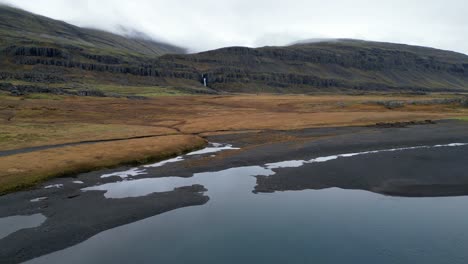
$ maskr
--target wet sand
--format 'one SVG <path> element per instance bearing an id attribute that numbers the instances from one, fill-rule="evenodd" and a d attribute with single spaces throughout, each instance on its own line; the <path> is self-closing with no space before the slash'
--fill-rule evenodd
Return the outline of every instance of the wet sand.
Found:
<path id="1" fill-rule="evenodd" d="M 204 193 L 204 186 L 194 185 L 163 193 L 156 193 L 141 197 L 117 199 L 105 199 L 103 191 L 81 192 L 83 188 L 123 180 L 117 176 L 101 178 L 103 174 L 110 174 L 130 168 L 120 168 L 78 175 L 74 178 L 55 179 L 34 190 L 10 194 L 0 197 L 0 217 L 41 214 L 48 218 L 42 226 L 17 231 L 0 240 L 0 263 L 18 263 L 77 244 L 102 231 L 150 217 L 165 212 L 188 206 L 201 206 L 210 200 Z M 455 143 L 468 143 L 468 122 L 454 121 L 440 121 L 434 124 L 384 128 L 378 127 L 350 127 L 307 129 L 291 131 L 268 131 L 207 137 L 210 142 L 228 143 L 241 149 L 188 157 L 183 160 L 148 169 L 147 173 L 131 177 L 131 180 L 175 175 L 189 177 L 195 173 L 224 170 L 235 167 L 252 166 L 292 160 L 302 160 L 338 154 L 406 147 Z M 468 195 L 468 165 L 465 160 L 468 155 L 468 147 L 442 148 L 436 152 L 425 149 L 417 149 L 390 154 L 382 153 L 358 157 L 365 160 L 364 165 L 356 166 L 352 159 L 339 159 L 334 161 L 332 171 L 329 164 L 304 165 L 298 168 L 272 169 L 277 173 L 269 177 L 257 176 L 257 184 L 252 191 L 256 193 L 311 189 L 321 189 L 334 187 L 364 190 L 387 195 L 406 196 L 451 196 Z M 259 142 L 258 138 L 270 138 L 276 136 L 291 137 L 291 140 L 276 142 Z M 30 201 L 41 197 L 48 197 L 35 203 Z M 62 188 L 42 188 L 62 184 Z"/>

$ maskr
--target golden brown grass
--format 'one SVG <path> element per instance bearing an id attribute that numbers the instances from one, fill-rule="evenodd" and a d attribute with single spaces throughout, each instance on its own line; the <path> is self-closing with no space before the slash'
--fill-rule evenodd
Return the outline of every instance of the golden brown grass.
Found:
<path id="1" fill-rule="evenodd" d="M 144 163 L 155 160 L 159 160 L 184 153 L 202 147 L 206 144 L 205 140 L 197 136 L 189 135 L 174 135 L 140 139 L 136 139 L 114 142 L 98 143 L 44 150 L 29 153 L 13 155 L 0 158 L 0 195 L 16 190 L 22 189 L 33 186 L 38 183 L 53 177 L 57 177 L 91 171 L 96 169 L 113 167 L 118 165 L 127 164 L 135 164 Z"/>
<path id="2" fill-rule="evenodd" d="M 5 150 L 36 146 L 94 140 L 124 138 L 152 135 L 167 135 L 181 133 L 209 134 L 224 131 L 232 132 L 246 130 L 281 129 L 294 129 L 310 127 L 331 126 L 364 125 L 380 122 L 403 121 L 419 119 L 437 119 L 468 115 L 467 109 L 450 105 L 410 105 L 392 110 L 380 105 L 367 103 L 371 101 L 400 100 L 424 100 L 451 97 L 447 95 L 413 96 L 391 96 L 373 95 L 359 96 L 329 95 L 313 96 L 285 95 L 281 96 L 273 95 L 239 95 L 237 96 L 208 96 L 162 97 L 146 100 L 135 100 L 108 98 L 65 97 L 61 100 L 32 99 L 3 96 L 0 100 L 0 150 Z"/>
<path id="3" fill-rule="evenodd" d="M 159 97 L 146 100 L 131 100 L 119 98 L 63 97 L 58 100 L 45 98 L 39 99 L 25 97 L 21 98 L 2 95 L 0 99 L 0 151 L 38 146 L 96 140 L 122 139 L 152 135 L 169 136 L 134 140 L 112 142 L 53 149 L 12 156 L 0 157 L 0 182 L 2 190 L 11 190 L 23 186 L 28 186 L 51 177 L 142 160 L 148 157 L 165 157 L 169 153 L 178 153 L 182 147 L 189 149 L 200 145 L 201 139 L 192 135 L 203 135 L 264 130 L 283 130 L 327 126 L 367 125 L 382 122 L 468 117 L 468 109 L 451 104 L 409 105 L 392 110 L 371 102 L 389 100 L 412 101 L 452 97 L 453 95 L 410 96 L 398 95 L 367 95 L 363 96 L 325 95 L 312 96 L 288 95 L 183 96 Z M 164 138 L 172 138 L 172 135 L 187 135 L 191 139 L 165 145 Z M 146 147 L 147 142 L 155 142 L 150 145 Z"/>
<path id="4" fill-rule="evenodd" d="M 173 129 L 164 127 L 146 126 L 131 125 L 109 124 L 67 123 L 54 123 L 50 124 L 40 123 L 10 123 L 0 125 L 0 150 L 7 150 L 46 145 L 52 145 L 77 142 L 103 140 L 132 138 L 139 137 L 163 135 L 175 134 L 178 132 Z"/>
<path id="5" fill-rule="evenodd" d="M 18 100 L 18 98 L 4 97 L 0 99 L 0 130 L 12 134 L 11 139 L 0 142 L 0 150 L 9 148 L 13 143 L 20 147 L 47 144 L 47 142 L 66 142 L 107 138 L 117 138 L 151 134 L 172 134 L 179 131 L 185 133 L 200 133 L 224 130 L 289 129 L 317 126 L 367 124 L 376 122 L 431 118 L 435 119 L 467 115 L 467 109 L 448 105 L 411 105 L 392 110 L 380 105 L 366 103 L 370 101 L 395 100 L 424 100 L 449 97 L 445 95 L 417 96 L 385 96 L 377 95 L 355 96 L 335 95 L 309 96 L 287 95 L 282 96 L 272 95 L 239 95 L 237 96 L 194 96 L 160 97 L 147 100 L 133 100 L 113 98 L 98 98 L 66 97 L 61 100 L 33 99 Z M 22 140 L 14 134 L 37 136 L 38 140 Z"/>

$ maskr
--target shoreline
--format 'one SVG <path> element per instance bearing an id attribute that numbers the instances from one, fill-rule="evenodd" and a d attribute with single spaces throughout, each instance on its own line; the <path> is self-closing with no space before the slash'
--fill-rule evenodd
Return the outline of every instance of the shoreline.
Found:
<path id="1" fill-rule="evenodd" d="M 109 169 L 127 165 L 138 165 L 163 160 L 196 150 L 201 149 L 208 144 L 203 138 L 191 135 L 174 135 L 172 136 L 162 136 L 155 138 L 144 138 L 121 140 L 117 142 L 109 141 L 90 144 L 73 144 L 61 147 L 55 148 L 44 149 L 36 151 L 5 156 L 1 157 L 0 161 L 0 196 L 10 193 L 30 189 L 50 179 L 71 176 L 83 173 L 105 169 Z M 18 161 L 27 161 L 20 163 Z"/>
<path id="2" fill-rule="evenodd" d="M 0 181 L 4 183 L 0 189 L 0 196 L 10 193 L 30 189 L 50 179 L 71 176 L 79 174 L 130 165 L 136 166 L 164 160 L 185 154 L 206 147 L 208 143 L 207 138 L 228 137 L 242 137 L 242 135 L 255 134 L 281 133 L 285 134 L 311 130 L 322 131 L 327 131 L 343 129 L 352 129 L 375 128 L 379 129 L 402 128 L 419 125 L 433 125 L 439 122 L 459 119 L 445 119 L 436 121 L 429 120 L 419 121 L 402 121 L 372 124 L 360 124 L 344 126 L 325 126 L 286 130 L 277 130 L 273 129 L 246 131 L 241 132 L 226 130 L 221 133 L 205 132 L 198 134 L 182 134 L 147 136 L 140 136 L 129 138 L 108 139 L 66 143 L 62 144 L 38 146 L 27 148 L 0 151 L 0 171 L 4 171 L 3 176 L 0 172 Z M 87 155 L 95 149 L 100 149 L 103 145 L 116 144 L 109 148 L 115 151 L 121 151 L 121 145 L 130 144 L 134 141 L 143 140 L 156 140 L 173 137 L 193 137 L 192 141 L 185 144 L 176 144 L 168 149 L 160 149 L 156 147 L 148 154 L 147 150 L 132 152 L 134 156 L 128 156 L 124 153 L 125 158 L 112 156 L 104 158 L 99 157 L 97 162 L 89 160 L 78 167 L 69 168 L 66 164 L 72 162 L 69 158 L 64 160 L 63 152 L 79 152 L 83 148 L 91 149 L 81 154 Z M 32 169 L 20 166 L 10 160 L 34 160 L 38 157 L 48 156 L 48 162 L 53 162 L 46 168 Z M 264 143 L 266 144 L 291 140 L 291 138 L 276 138 L 268 136 Z M 318 138 L 330 136 L 323 134 L 313 136 Z M 10 180 L 5 182 L 5 178 L 14 178 L 18 179 Z M 54 154 L 55 150 L 60 153 Z M 19 181 L 16 183 L 9 183 Z"/>
<path id="3" fill-rule="evenodd" d="M 255 132 L 246 131 L 242 133 L 227 130 L 220 133 L 205 132 L 203 137 L 193 134 L 158 135 L 156 136 L 139 136 L 131 138 L 113 139 L 96 140 L 66 143 L 62 144 L 38 146 L 27 148 L 0 151 L 0 171 L 4 171 L 3 176 L 0 172 L 0 182 L 4 181 L 0 188 L 0 196 L 13 192 L 26 190 L 34 187 L 50 179 L 71 176 L 84 173 L 130 165 L 137 166 L 172 158 L 207 146 L 206 137 L 241 135 L 245 133 L 258 133 L 279 132 L 285 133 L 303 130 L 320 129 L 326 130 L 343 128 L 344 129 L 372 127 L 390 128 L 393 127 L 402 127 L 414 125 L 427 125 L 436 124 L 432 121 L 427 120 L 423 121 L 417 121 L 386 123 L 387 126 L 382 126 L 378 123 L 374 125 L 369 124 L 365 125 L 339 126 L 330 126 L 314 127 L 292 130 L 274 130 L 274 129 L 254 131 Z M 188 142 L 187 145 L 179 144 L 172 146 L 168 149 L 158 149 L 158 146 L 148 154 L 149 151 L 133 152 L 133 156 L 123 158 L 112 156 L 104 158 L 98 158 L 100 161 L 93 161 L 89 160 L 84 162 L 78 167 L 69 168 L 67 164 L 73 161 L 63 157 L 64 152 L 80 152 L 84 155 L 88 155 L 94 149 L 99 149 L 104 145 L 112 143 L 116 144 L 115 151 L 121 151 L 120 147 L 133 141 L 144 140 L 156 140 L 178 136 L 183 137 L 192 137 L 195 142 Z M 32 169 L 24 165 L 20 166 L 10 160 L 34 160 L 38 156 L 43 157 L 48 155 L 48 162 L 54 164 L 46 164 L 46 168 L 42 165 L 36 169 Z M 90 148 L 89 151 L 82 152 L 81 148 Z M 271 139 L 266 143 L 274 143 L 275 139 Z M 60 151 L 55 155 L 53 151 Z M 287 141 L 287 139 L 283 139 L 279 141 Z M 4 180 L 9 177 L 11 180 Z M 78 159 L 81 157 L 74 157 Z"/>
<path id="4" fill-rule="evenodd" d="M 299 130 L 308 131 L 314 129 L 326 131 L 356 129 L 349 127 L 366 126 L 401 127 L 420 124 L 424 120 L 468 117 L 468 109 L 461 104 L 461 99 L 453 95 L 448 98 L 442 95 L 394 96 L 363 95 L 359 96 L 333 95 L 320 96 L 260 95 L 256 96 L 236 95 L 218 97 L 204 96 L 157 98 L 140 101 L 122 99 L 80 98 L 64 97 L 60 100 L 3 97 L 0 101 L 0 174 L 0 194 L 30 187 L 46 179 L 127 164 L 139 164 L 172 156 L 206 145 L 205 139 L 222 135 L 237 134 L 241 137 L 251 138 L 249 143 L 253 146 L 261 142 L 265 144 L 297 140 Z M 165 149 L 166 139 L 185 137 L 188 141 L 174 142 Z M 308 140 L 329 137 L 332 133 L 309 135 Z"/>
<path id="5" fill-rule="evenodd" d="M 316 128 L 285 131 L 269 131 L 258 133 L 219 135 L 207 137 L 209 142 L 220 142 L 240 148 L 212 154 L 185 156 L 177 162 L 169 163 L 156 167 L 145 167 L 147 173 L 121 178 L 115 173 L 136 168 L 128 166 L 90 172 L 69 177 L 52 179 L 42 184 L 41 187 L 0 196 L 0 201 L 4 206 L 0 210 L 0 217 L 23 215 L 43 214 L 48 220 L 39 228 L 19 230 L 0 241 L 0 256 L 13 264 L 72 246 L 102 231 L 187 206 L 201 206 L 209 201 L 210 197 L 204 186 L 187 186 L 169 191 L 131 198 L 109 199 L 104 196 L 105 191 L 81 191 L 86 188 L 109 183 L 123 182 L 149 178 L 159 178 L 171 176 L 190 177 L 197 173 L 222 171 L 232 168 L 246 167 L 292 160 L 301 160 L 338 154 L 423 145 L 449 144 L 456 142 L 468 142 L 468 122 L 448 120 L 432 125 L 418 125 L 401 128 L 352 127 L 326 128 Z M 445 174 L 438 174 L 437 165 L 424 159 L 414 158 L 423 155 L 437 160 L 437 153 L 431 154 L 419 149 L 398 153 L 395 157 L 405 166 L 405 160 L 420 162 L 418 174 L 404 167 L 399 168 L 407 181 L 398 180 L 401 174 L 393 174 L 384 169 L 382 176 L 362 173 L 368 170 L 354 165 L 354 158 L 349 158 L 295 168 L 274 169 L 276 174 L 266 178 L 256 177 L 257 186 L 251 191 L 272 191 L 277 192 L 338 187 L 345 189 L 357 189 L 384 194 L 393 194 L 407 196 L 419 196 L 466 195 L 462 188 L 468 185 L 468 178 L 457 174 L 466 171 L 466 164 L 458 161 L 464 156 L 465 146 L 453 150 L 439 149 L 453 158 L 441 160 L 447 162 L 454 161 L 452 172 L 457 173 L 448 178 Z M 380 168 L 394 168 L 393 159 L 385 159 L 385 153 L 359 156 L 376 171 Z M 287 135 L 290 139 L 282 141 L 259 142 L 257 138 L 284 139 Z M 48 185 L 61 188 L 42 188 Z M 102 178 L 103 174 L 115 176 Z M 54 243 L 46 243 L 53 237 Z M 394 182 L 398 185 L 388 184 Z M 36 200 L 41 197 L 48 198 Z"/>

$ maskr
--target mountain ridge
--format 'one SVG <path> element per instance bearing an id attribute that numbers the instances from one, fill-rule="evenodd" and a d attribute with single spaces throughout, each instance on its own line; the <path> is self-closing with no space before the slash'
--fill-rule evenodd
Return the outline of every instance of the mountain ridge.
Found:
<path id="1" fill-rule="evenodd" d="M 468 82 L 468 56 L 463 54 L 430 48 L 400 44 L 347 40 L 345 41 L 323 42 L 295 45 L 284 47 L 264 47 L 260 48 L 230 47 L 189 55 L 167 55 L 160 58 L 162 60 L 166 59 L 204 71 L 213 86 L 223 90 L 238 91 L 233 85 L 252 87 L 256 85 L 271 88 L 266 90 L 280 92 L 284 90 L 291 93 L 291 87 L 300 92 L 306 92 L 315 88 L 337 88 L 367 90 L 405 89 L 410 90 L 437 90 L 466 89 Z M 238 82 L 232 80 L 235 75 Z"/>
<path id="2" fill-rule="evenodd" d="M 287 93 L 391 91 L 425 92 L 438 91 L 468 91 L 468 55 L 460 53 L 425 47 L 401 44 L 350 39 L 337 39 L 326 41 L 314 41 L 310 43 L 298 43 L 288 46 L 268 46 L 259 48 L 229 47 L 186 55 L 183 50 L 169 44 L 163 44 L 141 38 L 131 39 L 108 32 L 82 28 L 10 7 L 0 6 L 0 52 L 3 58 L 0 62 L 0 82 L 18 86 L 23 84 L 72 89 L 76 87 L 87 89 L 100 89 L 105 86 L 164 87 L 190 93 L 260 93 Z M 208 82 L 205 88 L 203 79 Z"/>
<path id="3" fill-rule="evenodd" d="M 360 39 L 350 38 L 319 38 L 315 39 L 306 39 L 293 42 L 285 46 L 304 45 L 318 43 L 329 43 L 344 42 L 353 43 L 351 42 L 358 43 L 367 43 L 382 44 L 393 45 L 403 47 L 430 49 L 444 52 L 448 52 L 464 56 L 468 56 L 468 54 L 461 52 L 451 50 L 432 47 L 419 45 L 415 44 L 400 43 L 396 42 L 380 41 Z"/>
<path id="4" fill-rule="evenodd" d="M 20 42 L 26 43 L 29 42 L 42 42 L 48 44 L 55 45 L 59 44 L 66 45 L 75 45 L 79 46 L 84 45 L 91 48 L 112 49 L 119 50 L 131 53 L 138 53 L 153 56 L 159 56 L 168 53 L 184 53 L 185 49 L 164 43 L 158 42 L 148 38 L 138 38 L 119 35 L 99 29 L 85 28 L 79 27 L 68 23 L 32 13 L 10 6 L 0 4 L 0 32 L 3 38 L 21 37 Z"/>

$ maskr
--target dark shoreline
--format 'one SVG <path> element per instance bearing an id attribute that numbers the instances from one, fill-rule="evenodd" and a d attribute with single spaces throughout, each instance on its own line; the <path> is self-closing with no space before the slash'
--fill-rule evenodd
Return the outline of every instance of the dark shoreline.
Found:
<path id="1" fill-rule="evenodd" d="M 100 175 L 128 169 L 127 167 L 110 170 L 100 171 L 77 175 L 75 178 L 61 178 L 52 180 L 42 185 L 65 184 L 61 189 L 44 189 L 40 187 L 32 190 L 9 194 L 1 197 L 0 217 L 41 213 L 47 217 L 47 222 L 37 228 L 21 230 L 8 236 L 0 241 L 0 263 L 18 263 L 74 245 L 102 231 L 150 217 L 165 212 L 187 206 L 200 206 L 208 202 L 209 196 L 203 195 L 204 187 L 198 185 L 180 188 L 166 193 L 157 193 L 137 198 L 113 199 L 105 199 L 102 192 L 80 192 L 81 188 L 121 180 L 116 177 L 101 179 Z M 291 131 L 269 131 L 241 134 L 222 135 L 208 137 L 208 141 L 232 144 L 243 149 L 222 153 L 214 157 L 208 156 L 190 158 L 178 163 L 170 163 L 162 167 L 151 169 L 147 175 L 140 175 L 133 178 L 163 177 L 173 175 L 188 177 L 198 172 L 215 171 L 236 167 L 260 165 L 288 160 L 300 160 L 323 156 L 354 152 L 402 147 L 468 142 L 468 122 L 456 121 L 439 121 L 437 124 L 387 128 L 367 127 L 316 128 Z M 352 159 L 345 159 L 334 162 L 332 171 L 328 164 L 290 169 L 278 169 L 276 174 L 267 178 L 258 177 L 254 192 L 269 192 L 293 190 L 318 189 L 334 187 L 365 190 L 388 195 L 406 196 L 410 197 L 468 195 L 468 176 L 462 173 L 468 170 L 467 162 L 462 162 L 467 148 L 441 150 L 446 158 L 437 154 L 417 150 L 383 159 L 378 155 L 362 157 L 369 168 L 354 167 Z M 260 144 L 253 144 L 258 137 L 271 137 L 277 135 L 293 136 L 295 140 Z M 368 169 L 373 171 L 389 166 L 401 171 L 401 175 L 394 175 L 390 169 L 382 170 L 381 176 L 363 173 Z M 39 197 L 49 197 L 44 201 L 31 204 L 30 200 Z M 442 162 L 440 166 L 434 163 L 434 158 Z M 72 184 L 77 180 L 85 184 Z M 417 170 L 411 167 L 416 163 Z"/>

